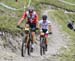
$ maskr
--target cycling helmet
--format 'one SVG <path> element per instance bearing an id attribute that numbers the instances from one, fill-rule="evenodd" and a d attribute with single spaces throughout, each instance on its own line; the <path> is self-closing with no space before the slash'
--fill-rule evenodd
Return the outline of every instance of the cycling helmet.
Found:
<path id="1" fill-rule="evenodd" d="M 33 7 L 29 7 L 28 9 L 29 13 L 31 13 L 35 10 L 34 9 Z"/>
<path id="2" fill-rule="evenodd" d="M 42 18 L 44 20 L 46 20 L 47 19 L 47 15 L 43 15 Z"/>

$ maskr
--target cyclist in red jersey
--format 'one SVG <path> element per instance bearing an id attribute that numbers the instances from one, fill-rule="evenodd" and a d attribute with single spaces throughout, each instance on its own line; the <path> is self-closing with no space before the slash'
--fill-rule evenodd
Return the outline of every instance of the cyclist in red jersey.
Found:
<path id="1" fill-rule="evenodd" d="M 29 8 L 28 11 L 24 12 L 23 16 L 22 17 L 19 21 L 17 25 L 18 26 L 21 24 L 24 19 L 28 19 L 26 20 L 26 24 L 29 24 L 29 26 L 32 30 L 33 42 L 33 43 L 36 42 L 35 31 L 38 26 L 38 16 L 36 12 L 35 12 L 33 8 Z"/>

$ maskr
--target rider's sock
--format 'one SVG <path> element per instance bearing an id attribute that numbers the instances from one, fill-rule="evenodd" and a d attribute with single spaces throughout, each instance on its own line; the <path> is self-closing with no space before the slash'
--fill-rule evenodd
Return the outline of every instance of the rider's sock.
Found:
<path id="1" fill-rule="evenodd" d="M 32 44 L 32 48 L 34 48 L 34 44 Z"/>

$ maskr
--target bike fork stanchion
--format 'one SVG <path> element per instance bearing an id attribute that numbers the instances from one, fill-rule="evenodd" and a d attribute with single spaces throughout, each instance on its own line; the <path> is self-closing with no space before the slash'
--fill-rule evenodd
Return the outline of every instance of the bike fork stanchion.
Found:
<path id="1" fill-rule="evenodd" d="M 30 47 L 31 49 L 30 45 L 30 41 L 28 42 L 27 51 L 27 52 L 30 57 Z"/>
<path id="2" fill-rule="evenodd" d="M 42 47 L 40 45 L 40 54 L 42 57 Z"/>
<path id="3" fill-rule="evenodd" d="M 24 43 L 22 43 L 22 47 L 21 52 L 22 57 L 24 57 Z"/>
<path id="4" fill-rule="evenodd" d="M 44 37 L 40 37 L 40 53 L 41 57 L 43 55 L 45 55 L 46 47 L 47 47 L 45 43 L 45 38 Z"/>
<path id="5" fill-rule="evenodd" d="M 43 53 L 45 56 L 45 47 L 43 47 Z"/>
<path id="6" fill-rule="evenodd" d="M 34 47 L 33 42 L 31 39 L 31 52 L 33 52 Z"/>
<path id="7" fill-rule="evenodd" d="M 28 54 L 30 57 L 30 49 L 29 45 L 27 49 L 28 50 Z"/>

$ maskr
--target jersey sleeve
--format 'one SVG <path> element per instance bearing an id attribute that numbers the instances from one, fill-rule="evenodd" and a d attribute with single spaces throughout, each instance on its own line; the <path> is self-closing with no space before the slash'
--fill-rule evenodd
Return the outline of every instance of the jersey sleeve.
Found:
<path id="1" fill-rule="evenodd" d="M 39 15 L 35 14 L 35 19 L 33 19 L 37 22 L 35 23 L 38 23 L 38 16 Z"/>
<path id="2" fill-rule="evenodd" d="M 42 21 L 41 19 L 38 23 L 41 25 Z"/>
<path id="3" fill-rule="evenodd" d="M 27 16 L 27 12 L 24 12 L 23 16 L 21 17 L 25 19 Z"/>

